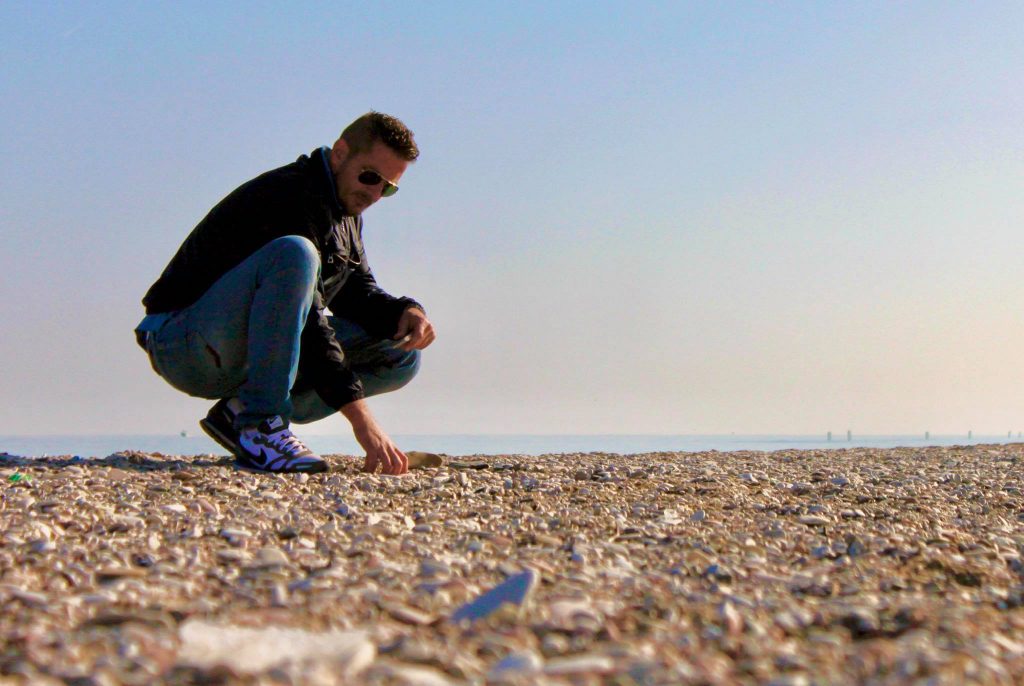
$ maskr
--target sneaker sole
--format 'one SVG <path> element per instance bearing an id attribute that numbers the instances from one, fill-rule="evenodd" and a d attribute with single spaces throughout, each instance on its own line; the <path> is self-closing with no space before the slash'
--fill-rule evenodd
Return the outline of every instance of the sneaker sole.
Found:
<path id="1" fill-rule="evenodd" d="M 199 421 L 200 426 L 206 434 L 223 447 L 229 451 L 237 459 L 239 456 L 237 448 L 232 440 L 220 432 L 208 419 L 204 418 Z"/>
<path id="2" fill-rule="evenodd" d="M 246 458 L 236 456 L 236 466 L 241 469 L 255 473 L 270 474 L 308 474 L 321 473 L 329 471 L 328 465 L 324 462 L 312 465 L 306 468 L 294 469 L 285 469 L 273 470 L 265 469 L 252 465 Z"/>

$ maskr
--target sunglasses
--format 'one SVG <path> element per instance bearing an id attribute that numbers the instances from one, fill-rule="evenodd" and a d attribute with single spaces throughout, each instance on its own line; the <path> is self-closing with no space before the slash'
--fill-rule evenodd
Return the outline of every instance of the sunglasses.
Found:
<path id="1" fill-rule="evenodd" d="M 389 197 L 394 195 L 398 190 L 398 186 L 385 179 L 377 172 L 369 169 L 368 169 L 361 172 L 357 178 L 360 183 L 367 186 L 375 186 L 383 182 L 383 188 L 381 192 L 381 197 Z"/>

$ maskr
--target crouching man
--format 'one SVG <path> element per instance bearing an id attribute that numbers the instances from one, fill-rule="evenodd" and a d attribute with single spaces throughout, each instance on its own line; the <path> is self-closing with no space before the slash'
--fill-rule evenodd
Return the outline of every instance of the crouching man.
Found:
<path id="1" fill-rule="evenodd" d="M 417 373 L 421 352 L 436 336 L 422 306 L 412 298 L 390 296 L 377 285 L 362 245 L 362 213 L 381 198 L 394 195 L 404 171 L 420 154 L 412 134 L 399 119 L 371 111 L 348 126 L 331 148 L 322 147 L 288 165 L 266 172 L 229 193 L 193 230 L 143 299 L 146 315 L 134 332 L 156 372 L 175 388 L 194 396 L 218 400 L 200 424 L 204 431 L 236 456 L 239 465 L 268 472 L 321 472 L 328 465 L 289 430 L 290 422 L 308 423 L 339 412 L 351 423 L 355 437 L 366 452 L 364 469 L 392 474 L 406 473 L 409 461 L 370 414 L 364 398 L 402 388 Z"/>

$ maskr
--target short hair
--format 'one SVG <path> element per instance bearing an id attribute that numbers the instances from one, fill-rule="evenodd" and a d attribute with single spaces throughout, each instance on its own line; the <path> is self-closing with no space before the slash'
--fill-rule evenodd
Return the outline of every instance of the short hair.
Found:
<path id="1" fill-rule="evenodd" d="M 420 152 L 415 142 L 413 134 L 404 123 L 395 117 L 371 110 L 357 119 L 343 130 L 340 137 L 346 142 L 352 153 L 360 153 L 369 150 L 375 142 L 382 142 L 408 162 L 415 162 Z"/>

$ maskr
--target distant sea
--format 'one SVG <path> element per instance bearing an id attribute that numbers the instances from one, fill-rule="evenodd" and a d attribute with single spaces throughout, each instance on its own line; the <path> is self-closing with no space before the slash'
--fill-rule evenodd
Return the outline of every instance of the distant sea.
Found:
<path id="1" fill-rule="evenodd" d="M 845 433 L 829 438 L 824 435 L 451 435 L 397 435 L 391 436 L 403 450 L 418 450 L 452 455 L 543 454 L 601 452 L 627 454 L 669 451 L 690 452 L 710 451 L 774 451 L 788 449 L 839 449 L 855 447 L 885 448 L 1017 443 L 1024 441 L 1019 434 L 993 436 L 969 435 L 852 435 L 849 440 Z M 123 450 L 135 450 L 173 455 L 226 454 L 225 450 L 203 434 L 190 435 L 126 435 L 0 436 L 0 453 L 34 457 L 68 455 L 87 457 L 104 457 Z M 364 454 L 351 435 L 300 435 L 310 448 L 322 454 Z"/>

